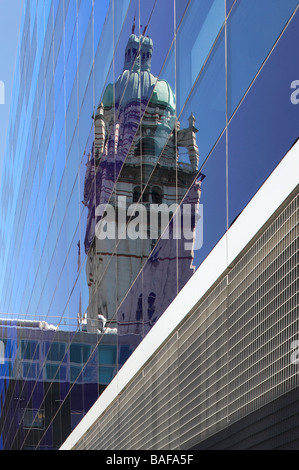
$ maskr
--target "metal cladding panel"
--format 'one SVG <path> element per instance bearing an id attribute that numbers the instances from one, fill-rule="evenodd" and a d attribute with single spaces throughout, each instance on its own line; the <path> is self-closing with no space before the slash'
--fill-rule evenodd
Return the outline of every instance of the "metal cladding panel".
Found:
<path id="1" fill-rule="evenodd" d="M 227 273 L 213 287 L 196 308 L 154 355 L 92 427 L 77 443 L 74 449 L 128 449 L 132 450 L 189 449 L 246 418 L 252 415 L 259 419 L 258 410 L 275 403 L 298 386 L 298 366 L 291 361 L 291 344 L 298 336 L 298 215 L 299 197 L 297 196 L 282 206 L 279 212 L 262 230 Z M 267 436 L 267 425 L 263 432 Z M 284 416 L 281 412 L 281 423 Z"/>

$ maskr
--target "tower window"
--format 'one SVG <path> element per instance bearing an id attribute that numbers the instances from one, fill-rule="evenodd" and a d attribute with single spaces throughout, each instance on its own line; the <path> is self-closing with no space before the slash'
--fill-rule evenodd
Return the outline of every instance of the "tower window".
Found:
<path id="1" fill-rule="evenodd" d="M 133 191 L 133 203 L 137 203 L 139 201 L 141 193 L 140 188 L 141 187 L 135 187 Z"/>
<path id="2" fill-rule="evenodd" d="M 135 148 L 135 153 L 134 151 L 135 156 L 145 155 L 152 156 L 156 156 L 157 152 L 157 148 L 155 140 L 152 138 L 145 138 L 138 142 Z"/>
<path id="3" fill-rule="evenodd" d="M 152 202 L 155 204 L 161 204 L 163 199 L 162 192 L 161 188 L 154 186 L 152 189 Z"/>

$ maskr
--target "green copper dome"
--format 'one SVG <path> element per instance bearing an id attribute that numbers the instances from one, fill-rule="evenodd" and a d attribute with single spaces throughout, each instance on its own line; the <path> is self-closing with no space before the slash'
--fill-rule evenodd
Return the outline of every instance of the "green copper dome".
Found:
<path id="1" fill-rule="evenodd" d="M 114 102 L 114 93 L 113 84 L 111 83 L 109 84 L 108 84 L 105 90 L 104 95 L 102 101 L 104 108 L 109 108 L 113 106 Z"/>
<path id="2" fill-rule="evenodd" d="M 115 86 L 109 84 L 105 91 L 103 99 L 103 106 L 108 108 L 114 105 L 123 107 L 127 106 L 130 102 L 135 102 L 139 100 L 144 100 L 149 101 L 155 105 L 169 108 L 174 111 L 175 107 L 175 96 L 170 86 L 167 81 L 158 79 L 150 72 L 153 43 L 151 38 L 142 36 L 138 37 L 133 33 L 129 38 L 126 48 L 124 66 L 123 72 L 116 81 Z"/>
<path id="3" fill-rule="evenodd" d="M 170 85 L 169 84 L 166 80 L 157 80 L 157 82 L 152 95 L 151 99 L 151 103 L 164 106 L 169 107 L 173 110 L 175 110 L 175 96 Z"/>

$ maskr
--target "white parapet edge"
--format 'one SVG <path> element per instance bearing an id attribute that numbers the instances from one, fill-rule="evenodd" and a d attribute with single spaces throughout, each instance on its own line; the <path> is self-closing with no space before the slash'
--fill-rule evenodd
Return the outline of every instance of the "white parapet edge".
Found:
<path id="1" fill-rule="evenodd" d="M 62 445 L 59 450 L 71 450 L 113 402 L 121 392 L 152 356 L 173 332 L 200 300 L 209 289 L 225 271 L 297 186 L 299 182 L 299 141 L 297 141 L 247 205 L 233 224 L 223 236 L 181 291 L 145 337 L 92 407 Z"/>

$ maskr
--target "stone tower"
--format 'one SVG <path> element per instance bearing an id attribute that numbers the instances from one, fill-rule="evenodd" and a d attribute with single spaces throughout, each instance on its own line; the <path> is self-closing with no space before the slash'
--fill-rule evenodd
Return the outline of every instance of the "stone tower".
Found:
<path id="1" fill-rule="evenodd" d="M 188 128 L 181 129 L 176 119 L 175 108 L 175 96 L 169 84 L 164 80 L 160 80 L 151 73 L 151 60 L 153 52 L 153 43 L 150 37 L 131 35 L 126 46 L 123 71 L 115 83 L 108 85 L 94 117 L 94 141 L 92 154 L 87 165 L 84 193 L 84 203 L 89 210 L 85 242 L 85 250 L 88 256 L 86 271 L 89 290 L 89 305 L 87 311 L 87 319 L 88 331 L 94 331 L 104 326 L 99 319 L 106 319 L 111 327 L 116 326 L 116 313 L 118 308 L 142 267 L 150 255 L 161 234 L 159 226 L 154 236 L 150 232 L 150 217 L 147 218 L 147 237 L 132 239 L 127 236 L 119 236 L 119 201 L 126 206 L 121 209 L 127 211 L 136 203 L 142 204 L 148 214 L 153 204 L 170 206 L 180 203 L 197 174 L 199 156 L 196 138 L 195 118 L 191 114 Z M 107 204 L 115 209 L 115 238 L 99 239 L 95 234 L 99 224 L 104 223 L 103 210 L 99 212 L 99 207 L 103 208 Z M 178 146 L 186 147 L 189 157 L 189 164 L 180 164 L 178 160 Z M 200 190 L 200 181 L 196 184 L 195 204 L 199 204 Z M 190 250 L 186 257 L 189 270 L 192 270 L 192 254 Z M 134 218 L 134 213 L 131 218 L 127 216 L 126 222 L 130 223 Z"/>

